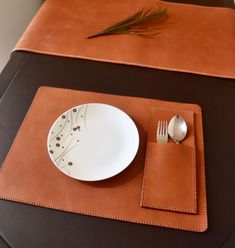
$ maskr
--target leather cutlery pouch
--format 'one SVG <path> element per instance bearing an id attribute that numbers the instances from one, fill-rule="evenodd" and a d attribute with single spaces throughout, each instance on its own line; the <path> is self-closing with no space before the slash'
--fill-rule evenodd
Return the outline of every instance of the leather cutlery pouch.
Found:
<path id="1" fill-rule="evenodd" d="M 190 213 L 197 214 L 196 187 L 196 164 L 194 138 L 193 113 L 189 111 L 182 112 L 164 109 L 154 109 L 151 113 L 151 118 L 149 127 L 144 176 L 143 182 L 141 202 L 141 206 L 156 209 L 161 209 L 185 213 Z M 186 121 L 188 128 L 186 139 L 179 144 L 174 143 L 169 139 L 168 143 L 157 143 L 156 138 L 157 123 L 159 119 L 168 121 L 176 114 L 181 115 Z"/>

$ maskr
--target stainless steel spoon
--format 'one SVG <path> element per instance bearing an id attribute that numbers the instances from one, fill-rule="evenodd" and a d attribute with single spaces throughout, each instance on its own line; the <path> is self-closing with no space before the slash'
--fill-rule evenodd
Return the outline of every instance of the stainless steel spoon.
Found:
<path id="1" fill-rule="evenodd" d="M 174 142 L 178 144 L 186 137 L 187 131 L 187 126 L 185 121 L 182 116 L 176 115 L 177 116 L 173 116 L 169 123 L 168 128 L 168 133 L 170 137 Z"/>

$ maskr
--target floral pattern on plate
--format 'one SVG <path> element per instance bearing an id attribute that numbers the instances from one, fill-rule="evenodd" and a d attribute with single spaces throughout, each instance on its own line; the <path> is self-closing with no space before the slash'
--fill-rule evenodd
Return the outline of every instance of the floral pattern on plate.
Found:
<path id="1" fill-rule="evenodd" d="M 74 107 L 60 115 L 54 123 L 49 131 L 47 143 L 49 155 L 56 167 L 64 173 L 69 176 L 76 179 L 88 181 L 93 181 L 102 180 L 113 176 L 124 170 L 133 160 L 137 152 L 139 144 L 139 135 L 135 124 L 131 118 L 123 111 L 113 106 L 99 103 L 89 103 Z"/>
<path id="2" fill-rule="evenodd" d="M 70 151 L 78 146 L 80 141 L 80 132 L 86 128 L 86 123 L 87 105 L 83 105 L 81 106 L 72 108 L 60 116 L 55 123 L 51 129 L 49 134 L 48 143 L 48 149 L 50 154 L 53 161 L 59 169 L 63 170 L 66 174 L 70 175 L 70 166 L 78 166 L 78 164 L 68 156 Z"/>

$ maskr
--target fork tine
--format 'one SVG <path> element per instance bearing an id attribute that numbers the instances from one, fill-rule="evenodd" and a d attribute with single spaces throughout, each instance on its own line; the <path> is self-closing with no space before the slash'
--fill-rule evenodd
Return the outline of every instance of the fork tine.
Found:
<path id="1" fill-rule="evenodd" d="M 157 137 L 159 135 L 160 131 L 160 121 L 158 121 L 157 130 Z"/>
<path id="2" fill-rule="evenodd" d="M 167 121 L 165 121 L 164 135 L 165 141 L 168 142 L 168 128 Z"/>
<path id="3" fill-rule="evenodd" d="M 164 121 L 164 135 L 167 135 L 167 121 Z"/>
<path id="4" fill-rule="evenodd" d="M 164 135 L 165 127 L 165 123 L 166 122 L 162 121 L 162 135 Z"/>
<path id="5" fill-rule="evenodd" d="M 162 121 L 162 130 L 161 134 L 164 135 L 164 130 L 165 126 L 164 125 L 164 121 Z"/>
<path id="6" fill-rule="evenodd" d="M 160 135 L 164 134 L 163 133 L 163 123 L 164 122 L 160 121 Z"/>
<path id="7" fill-rule="evenodd" d="M 161 133 L 160 135 L 161 129 L 161 121 L 159 120 L 158 122 L 156 135 L 157 141 L 158 142 L 160 142 L 161 138 Z"/>

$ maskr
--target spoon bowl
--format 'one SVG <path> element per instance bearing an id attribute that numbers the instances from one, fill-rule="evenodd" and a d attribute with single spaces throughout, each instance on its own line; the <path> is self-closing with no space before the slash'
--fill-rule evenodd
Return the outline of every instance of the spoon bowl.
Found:
<path id="1" fill-rule="evenodd" d="M 185 121 L 182 116 L 176 115 L 177 116 L 173 116 L 169 123 L 168 128 L 168 134 L 173 141 L 178 144 L 186 137 L 187 133 L 187 125 Z"/>

